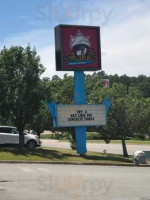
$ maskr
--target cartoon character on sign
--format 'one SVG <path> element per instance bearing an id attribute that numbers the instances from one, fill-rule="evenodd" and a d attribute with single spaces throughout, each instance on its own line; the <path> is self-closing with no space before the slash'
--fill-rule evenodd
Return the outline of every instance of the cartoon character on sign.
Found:
<path id="1" fill-rule="evenodd" d="M 91 44 L 89 40 L 89 36 L 85 37 L 81 32 L 80 30 L 79 30 L 76 36 L 72 36 L 71 34 L 70 39 L 70 45 L 69 43 L 70 49 L 73 49 L 77 56 L 86 55 L 87 51 L 89 48 L 90 46 L 91 48 Z"/>
<path id="2" fill-rule="evenodd" d="M 68 65 L 72 65 L 87 64 L 91 64 L 97 61 L 97 56 L 95 54 L 94 49 L 93 49 L 90 41 L 90 37 L 88 36 L 84 36 L 80 30 L 79 29 L 76 35 L 75 36 L 71 35 L 70 36 L 70 41 L 69 46 L 72 51 L 68 52 L 66 52 L 65 61 Z"/>

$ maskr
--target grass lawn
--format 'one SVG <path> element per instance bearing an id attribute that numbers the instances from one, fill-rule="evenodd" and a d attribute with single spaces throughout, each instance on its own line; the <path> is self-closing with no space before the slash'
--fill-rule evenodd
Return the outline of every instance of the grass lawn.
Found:
<path id="1" fill-rule="evenodd" d="M 144 145 L 149 144 L 150 144 L 150 140 L 142 141 L 144 140 L 126 140 L 126 144 L 134 144 L 139 145 L 137 144 L 141 145 L 139 144 L 143 145 L 146 144 Z M 52 136 L 53 135 L 47 134 L 42 134 L 41 137 L 41 139 L 53 139 Z M 87 140 L 88 143 L 105 143 L 105 141 L 103 140 Z M 111 142 L 109 143 L 114 144 L 121 144 L 121 140 L 111 140 Z M 69 141 L 66 139 L 59 139 L 61 143 L 62 140 L 62 142 L 65 141 Z M 55 137 L 54 139 L 56 139 Z"/>
<path id="2" fill-rule="evenodd" d="M 150 144 L 150 141 L 135 140 L 126 140 L 126 144 L 131 144 L 140 145 L 144 145 L 145 144 L 146 145 Z M 105 141 L 103 140 L 87 140 L 88 143 L 105 143 Z M 111 142 L 109 143 L 114 144 L 121 144 L 121 140 L 111 140 Z"/>
<path id="3" fill-rule="evenodd" d="M 24 149 L 20 150 L 19 147 L 1 147 L 0 150 L 0 160 L 16 160 L 39 161 L 50 161 L 57 162 L 55 161 L 64 162 L 81 162 L 100 163 L 104 163 L 109 164 L 107 163 L 114 164 L 126 164 L 126 163 L 130 164 L 134 163 L 132 161 L 133 158 L 132 157 L 128 158 L 124 158 L 124 157 L 120 155 L 106 154 L 99 153 L 89 152 L 83 157 L 81 157 L 75 152 L 77 151 L 61 149 L 47 148 L 38 148 L 33 151 L 32 152 L 26 149 Z"/>

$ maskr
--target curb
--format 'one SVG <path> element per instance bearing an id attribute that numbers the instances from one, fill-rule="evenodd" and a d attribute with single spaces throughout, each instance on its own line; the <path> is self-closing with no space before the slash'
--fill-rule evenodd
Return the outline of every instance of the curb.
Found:
<path id="1" fill-rule="evenodd" d="M 88 163 L 84 162 L 61 162 L 57 161 L 59 162 L 55 161 L 57 162 L 53 161 L 55 162 L 47 161 L 27 161 L 19 160 L 21 161 L 11 160 L 0 160 L 0 165 L 1 163 L 4 164 L 50 164 L 65 165 L 91 165 L 95 166 L 93 165 L 98 166 L 113 166 L 128 167 L 150 167 L 150 165 L 149 164 L 141 165 L 136 166 L 136 165 L 132 163 L 130 164 L 124 163 L 126 164 L 119 164 L 103 163 L 87 162 Z"/>

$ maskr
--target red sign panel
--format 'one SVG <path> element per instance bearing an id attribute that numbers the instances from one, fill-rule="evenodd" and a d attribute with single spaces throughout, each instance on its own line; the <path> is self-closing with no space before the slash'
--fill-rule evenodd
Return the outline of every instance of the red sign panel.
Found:
<path id="1" fill-rule="evenodd" d="M 110 86 L 110 84 L 109 79 L 103 79 L 102 82 L 102 86 L 103 84 L 104 88 L 109 88 Z"/>
<path id="2" fill-rule="evenodd" d="M 55 28 L 55 35 L 56 57 L 56 70 L 59 71 L 64 71 L 68 70 L 69 71 L 78 70 L 89 71 L 100 70 L 101 68 L 101 61 L 100 40 L 100 29 L 99 27 L 87 26 L 78 26 L 64 25 L 60 25 Z"/>

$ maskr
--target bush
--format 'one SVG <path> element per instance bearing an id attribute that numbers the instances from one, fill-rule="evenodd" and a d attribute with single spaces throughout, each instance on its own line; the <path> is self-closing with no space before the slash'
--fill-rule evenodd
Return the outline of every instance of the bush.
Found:
<path id="1" fill-rule="evenodd" d="M 87 133 L 87 140 L 103 140 L 104 139 L 102 135 L 99 133 L 93 132 L 91 133 Z"/>

